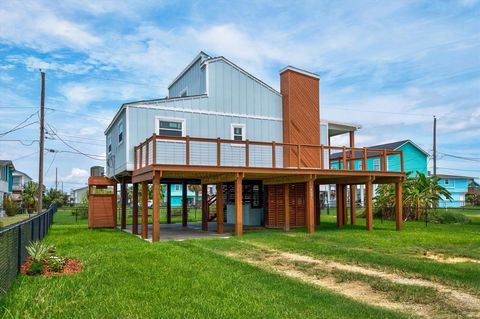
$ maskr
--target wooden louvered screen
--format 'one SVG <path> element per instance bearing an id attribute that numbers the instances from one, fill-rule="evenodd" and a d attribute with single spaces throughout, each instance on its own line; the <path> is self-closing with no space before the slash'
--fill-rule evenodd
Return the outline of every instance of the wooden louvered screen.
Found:
<path id="1" fill-rule="evenodd" d="M 285 223 L 284 204 L 284 189 L 283 185 L 269 185 L 267 192 L 267 210 L 266 227 L 283 227 Z"/>
<path id="2" fill-rule="evenodd" d="M 284 227 L 285 223 L 284 200 L 284 185 L 269 185 L 267 191 L 267 200 L 268 202 L 266 224 L 267 227 Z M 289 185 L 290 227 L 303 226 L 305 225 L 305 200 L 306 192 L 305 184 L 293 184 Z"/>

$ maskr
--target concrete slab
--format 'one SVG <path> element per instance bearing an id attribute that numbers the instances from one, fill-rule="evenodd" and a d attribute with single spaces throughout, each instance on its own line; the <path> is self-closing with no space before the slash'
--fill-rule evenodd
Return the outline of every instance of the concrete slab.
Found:
<path id="1" fill-rule="evenodd" d="M 216 222 L 209 222 L 209 231 L 202 231 L 201 226 L 201 222 L 190 222 L 187 227 L 183 227 L 181 223 L 175 224 L 160 224 L 160 241 L 180 241 L 199 238 L 228 238 L 232 235 L 230 232 L 234 230 L 234 225 L 225 224 L 225 234 L 216 234 Z M 146 240 L 150 242 L 152 241 L 152 224 L 148 224 L 148 237 Z M 132 233 L 132 226 L 127 224 L 127 228 L 123 231 L 130 233 Z M 139 232 L 141 232 L 141 225 L 139 225 Z M 139 234 L 138 236 L 140 239 L 141 237 Z"/>

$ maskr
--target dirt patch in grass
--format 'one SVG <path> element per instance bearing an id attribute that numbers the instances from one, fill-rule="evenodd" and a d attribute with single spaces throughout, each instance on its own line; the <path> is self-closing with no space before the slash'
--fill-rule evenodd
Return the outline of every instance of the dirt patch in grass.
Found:
<path id="1" fill-rule="evenodd" d="M 439 262 L 444 263 L 450 264 L 463 263 L 480 263 L 480 260 L 478 259 L 471 258 L 467 257 L 461 257 L 449 256 L 442 254 L 427 251 L 423 253 L 423 257 Z"/>
<path id="2" fill-rule="evenodd" d="M 403 275 L 365 267 L 357 265 L 353 265 L 327 260 L 316 259 L 312 257 L 293 253 L 274 250 L 255 245 L 254 249 L 238 251 L 229 255 L 235 258 L 240 259 L 255 265 L 270 269 L 288 276 L 335 292 L 367 304 L 395 310 L 422 317 L 433 318 L 462 318 L 467 316 L 480 318 L 480 298 L 463 291 L 424 279 L 410 278 Z"/>

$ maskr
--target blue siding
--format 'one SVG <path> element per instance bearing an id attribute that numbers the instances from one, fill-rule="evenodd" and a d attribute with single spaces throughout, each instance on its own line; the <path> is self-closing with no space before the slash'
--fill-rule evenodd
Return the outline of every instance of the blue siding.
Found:
<path id="1" fill-rule="evenodd" d="M 184 89 L 187 89 L 187 95 L 190 96 L 204 94 L 206 90 L 205 68 L 201 68 L 201 65 L 204 60 L 204 56 L 199 56 L 197 61 L 191 65 L 189 69 L 178 79 L 169 87 L 169 98 L 179 97 L 181 93 Z"/>
<path id="2" fill-rule="evenodd" d="M 465 195 L 468 191 L 468 187 L 469 179 L 465 177 L 466 178 L 442 178 L 439 180 L 439 184 L 444 187 L 450 192 L 452 197 L 452 201 L 444 200 L 440 201 L 439 204 L 440 207 L 462 207 L 465 203 Z M 446 180 L 449 180 L 447 185 Z"/>
<path id="3" fill-rule="evenodd" d="M 127 170 L 126 151 L 126 147 L 128 143 L 128 138 L 126 118 L 126 110 L 123 110 L 108 131 L 105 137 L 106 139 L 107 169 L 106 175 L 111 176 L 122 172 Z M 119 144 L 118 135 L 119 131 L 118 126 L 120 122 L 123 122 L 124 131 L 123 138 L 123 142 Z M 109 133 L 111 135 L 112 147 L 110 154 L 108 151 L 108 139 Z"/>

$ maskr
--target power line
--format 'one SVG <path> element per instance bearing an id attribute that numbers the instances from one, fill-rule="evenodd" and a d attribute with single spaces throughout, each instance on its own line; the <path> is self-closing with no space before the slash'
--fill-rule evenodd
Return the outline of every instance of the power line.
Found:
<path id="1" fill-rule="evenodd" d="M 25 159 L 29 157 L 38 153 L 38 151 L 35 151 L 35 152 L 25 155 L 19 157 L 14 159 L 11 160 L 13 161 L 17 161 Z"/>
<path id="2" fill-rule="evenodd" d="M 0 139 L 0 142 L 18 142 L 25 146 L 32 146 L 33 143 L 38 142 L 38 140 L 24 140 L 12 139 L 6 140 Z M 28 143 L 29 142 L 31 143 Z"/>
<path id="3" fill-rule="evenodd" d="M 23 125 L 25 123 L 36 114 L 38 114 L 38 111 L 35 112 L 31 114 L 21 122 L 11 129 L 5 132 L 1 133 L 0 132 L 0 137 L 2 137 L 10 133 L 21 129 L 27 127 L 36 123 L 37 122 L 33 122 L 29 124 Z"/>
<path id="4" fill-rule="evenodd" d="M 471 161 L 478 162 L 480 162 L 480 158 L 471 157 L 467 157 L 455 155 L 447 153 L 439 152 L 437 152 L 445 156 L 459 159 Z"/>

